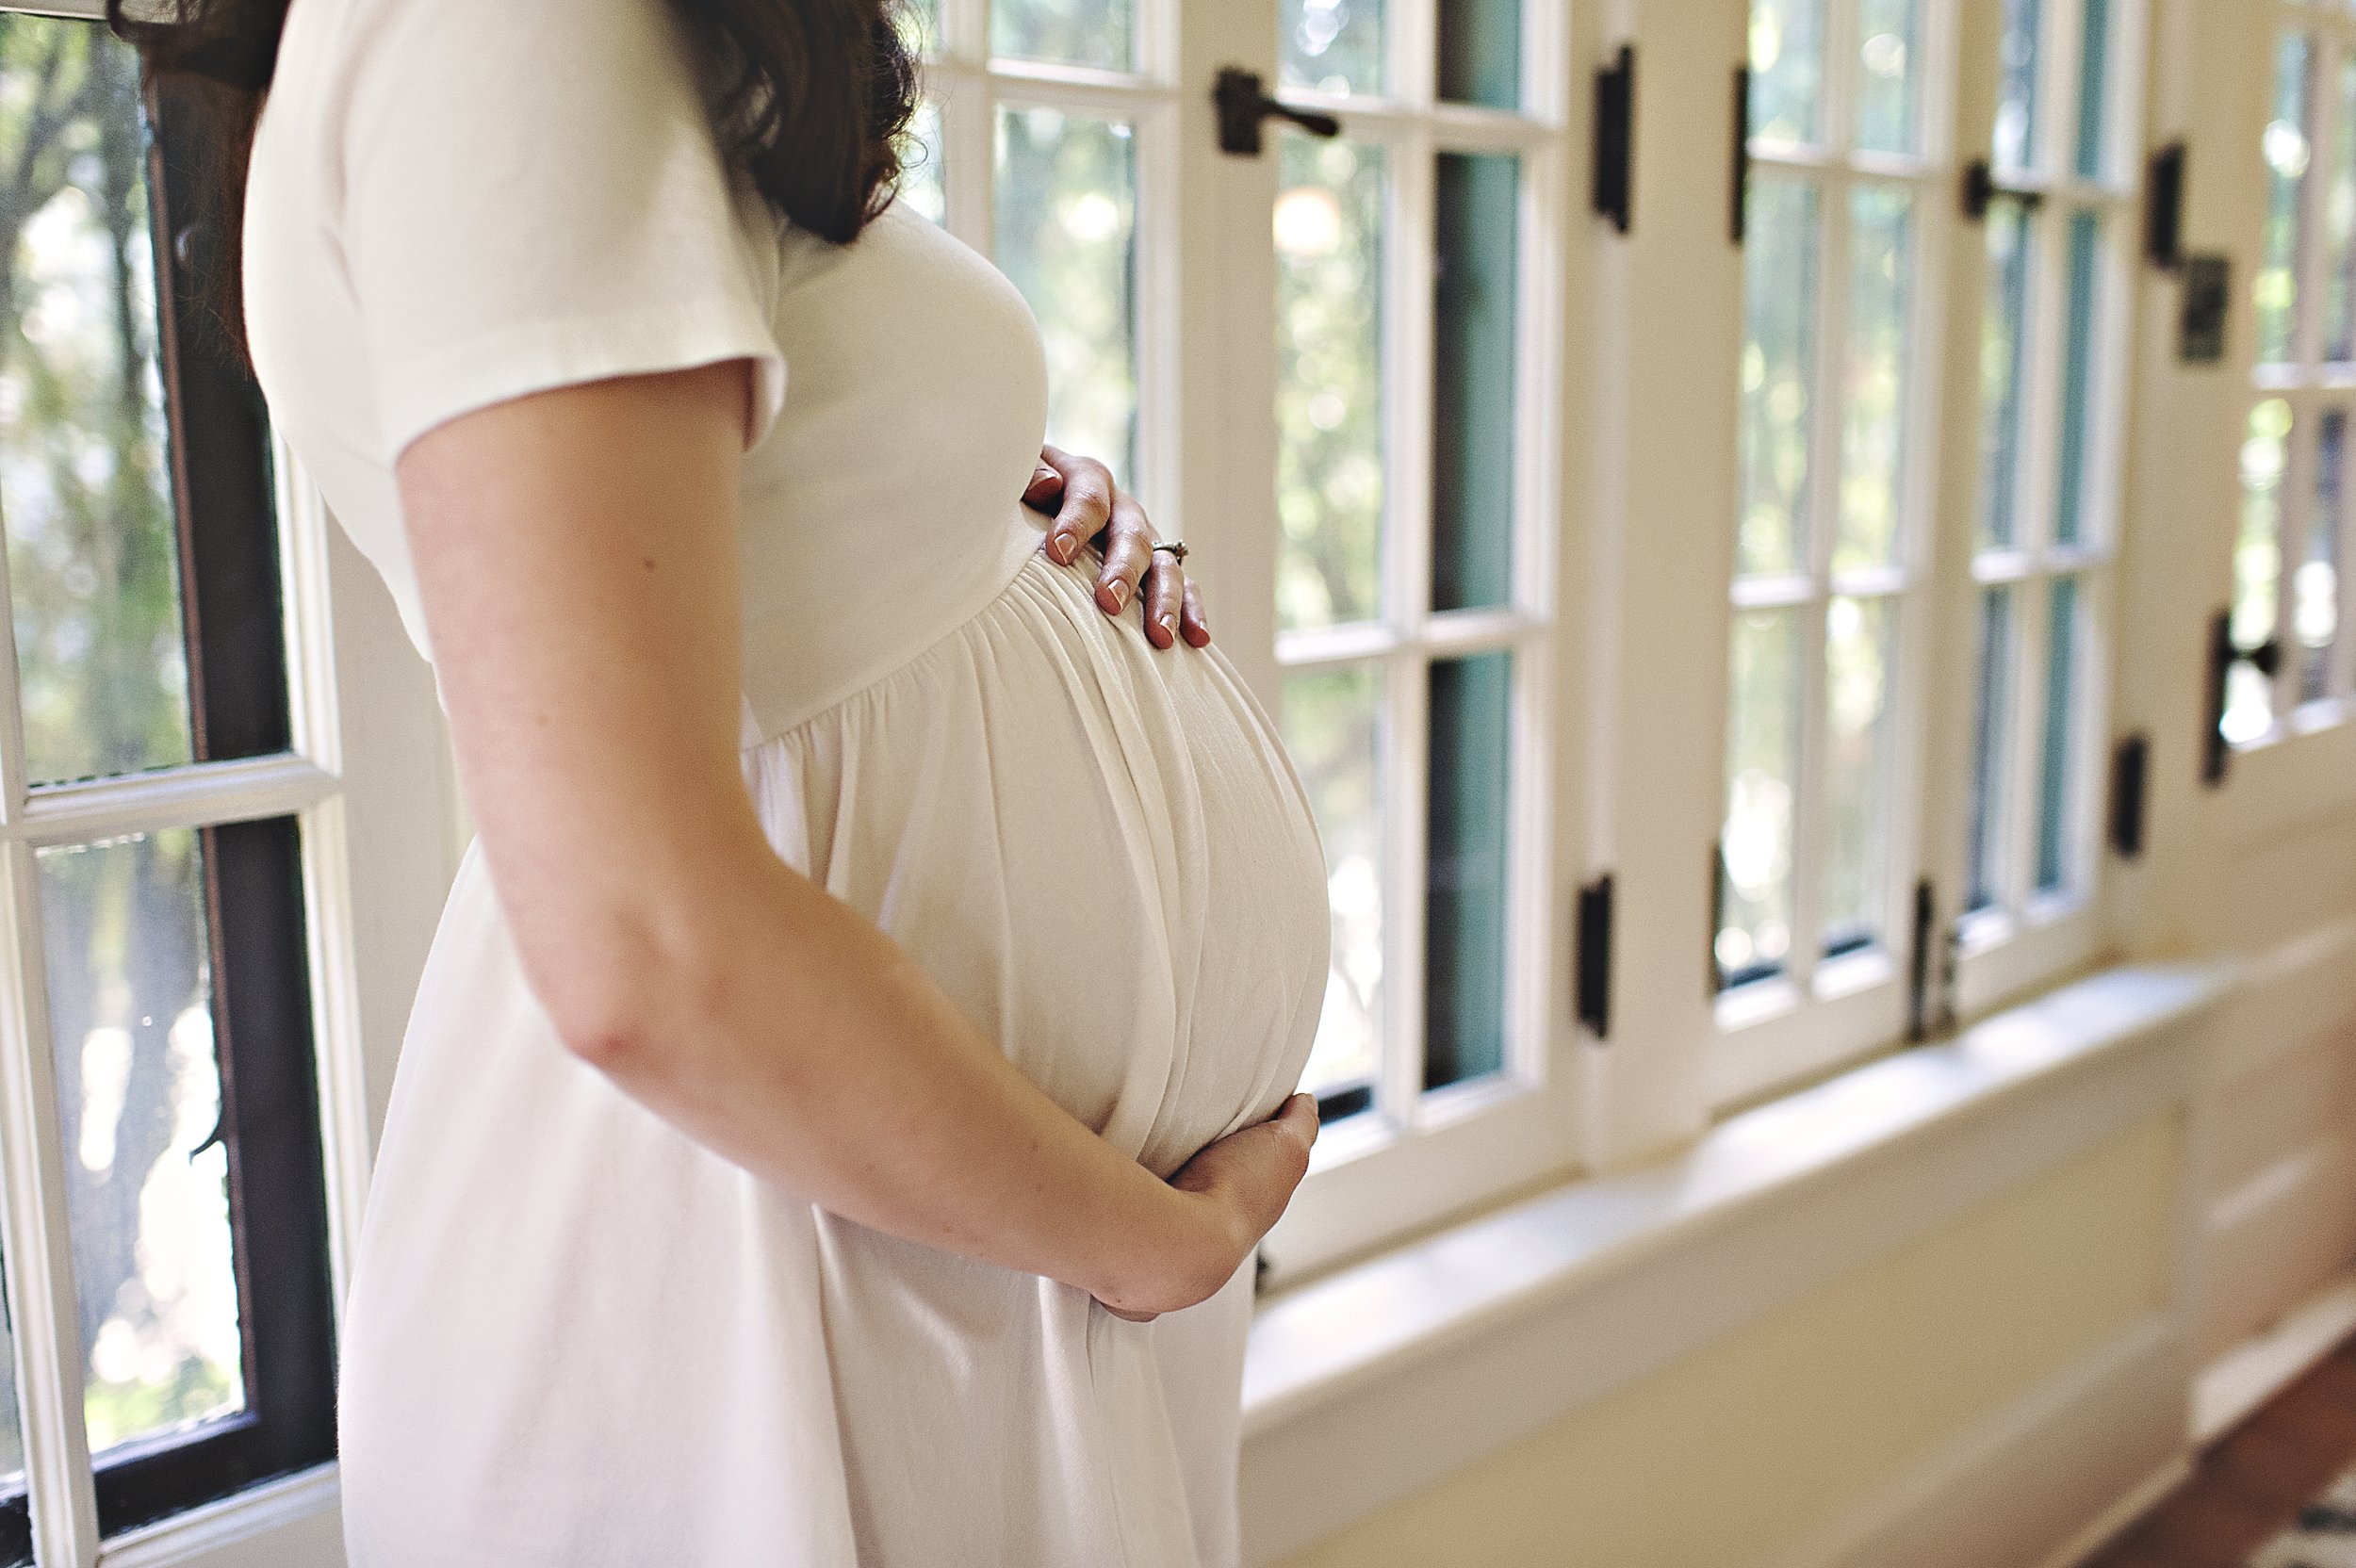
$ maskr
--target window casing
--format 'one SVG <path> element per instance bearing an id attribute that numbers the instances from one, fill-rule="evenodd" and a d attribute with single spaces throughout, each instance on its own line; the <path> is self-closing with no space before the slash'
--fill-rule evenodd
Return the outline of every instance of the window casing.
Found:
<path id="1" fill-rule="evenodd" d="M 1971 1015 L 2082 961 L 2095 949 L 2109 697 L 2130 311 L 2137 263 L 2141 8 L 2126 0 L 2010 0 L 2004 12 L 1988 155 L 1996 191 L 1981 227 L 1981 334 L 1975 407 L 1981 435 L 1969 508 L 1955 526 L 1969 531 L 1969 724 L 1951 929 L 1956 977 L 1947 1009 Z"/>
<path id="2" fill-rule="evenodd" d="M 2335 725 L 2346 719 L 2356 684 L 2356 631 L 2351 631 L 2349 470 L 2349 421 L 2356 416 L 2356 20 L 2340 8 L 2279 2 L 2263 8 L 2273 43 L 2267 119 L 2258 143 L 2266 200 L 2250 300 L 2253 344 L 2252 398 L 2241 447 L 2241 505 L 2234 537 L 2231 645 L 2221 728 L 2228 742 L 2244 748 Z"/>
<path id="3" fill-rule="evenodd" d="M 1395 5 L 1369 19 L 1361 8 L 1297 1 L 1278 7 L 1280 81 L 1288 100 L 1337 118 L 1342 134 L 1329 141 L 1286 129 L 1275 138 L 1277 634 L 1284 735 L 1320 821 L 1334 914 L 1333 964 L 1324 1015 L 1306 1079 L 1327 1115 L 1320 1166 L 1432 1166 L 1413 1185 L 1447 1189 L 1440 1161 L 1414 1157 L 1426 1135 L 1518 1102 L 1525 1119 L 1550 1102 L 1548 805 L 1559 730 L 1551 673 L 1559 509 L 1555 478 L 1558 257 L 1564 136 L 1541 109 L 1554 88 L 1547 54 L 1562 19 L 1540 4 Z M 1448 1161 L 1490 1185 L 1511 1177 L 1459 1150 Z"/>
<path id="4" fill-rule="evenodd" d="M 1740 520 L 1731 612 L 1726 825 L 1722 837 L 1714 1098 L 1735 1102 L 1970 1014 L 2063 972 L 2094 951 L 2109 693 L 2109 621 L 2135 231 L 2135 137 L 2143 12 L 2128 0 L 2008 0 L 1998 26 L 1959 34 L 1948 7 L 1758 0 L 1752 10 L 1751 151 Z M 1909 219 L 1903 303 L 1892 287 L 1899 211 Z M 1901 347 L 1859 376 L 1859 336 Z M 1981 435 L 1969 449 L 1945 433 L 1967 422 Z"/>
<path id="5" fill-rule="evenodd" d="M 220 257 L 215 237 L 196 220 L 216 138 L 194 103 L 142 90 L 136 57 L 94 21 L 0 8 L 0 76 L 13 79 L 0 135 L 13 138 L 8 313 L 0 322 L 0 498 L 9 544 L 5 592 L 13 629 L 0 662 L 0 1215 L 14 1378 L 0 1426 L 18 1451 L 12 1496 L 0 1503 L 0 1560 L 90 1563 L 104 1540 L 333 1459 L 334 1261 L 351 1196 L 327 1181 L 337 1129 L 326 1046 L 344 1049 L 341 796 L 318 592 L 323 537 L 271 445 L 257 392 L 205 321 L 198 283 Z"/>
<path id="6" fill-rule="evenodd" d="M 1734 1101 L 1896 1037 L 1904 1030 L 1920 808 L 1938 486 L 1939 329 L 1953 172 L 1947 133 L 1955 77 L 1951 8 L 1935 1 L 1756 0 L 1751 12 L 1745 311 L 1726 729 L 1726 813 L 1719 848 L 1715 956 L 1721 1036 L 1710 1065 L 1713 1098 Z"/>

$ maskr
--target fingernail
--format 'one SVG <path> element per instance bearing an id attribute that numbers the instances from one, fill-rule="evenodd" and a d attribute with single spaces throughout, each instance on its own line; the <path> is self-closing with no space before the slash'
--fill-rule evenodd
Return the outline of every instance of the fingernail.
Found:
<path id="1" fill-rule="evenodd" d="M 1113 603 L 1114 610 L 1118 612 L 1124 609 L 1129 601 L 1130 592 L 1128 585 L 1124 580 L 1117 580 L 1110 585 L 1110 593 Z"/>
<path id="2" fill-rule="evenodd" d="M 1059 533 L 1051 537 L 1049 544 L 1049 553 L 1058 564 L 1069 564 L 1076 552 L 1077 542 L 1070 533 Z"/>
<path id="3" fill-rule="evenodd" d="M 1176 640 L 1176 624 L 1174 618 L 1166 615 L 1161 618 L 1159 623 L 1162 629 L 1170 639 L 1173 644 Z"/>

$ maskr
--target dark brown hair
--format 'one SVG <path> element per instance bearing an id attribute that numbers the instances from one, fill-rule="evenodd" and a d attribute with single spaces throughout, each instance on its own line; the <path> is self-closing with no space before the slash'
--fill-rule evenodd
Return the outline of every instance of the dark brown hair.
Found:
<path id="1" fill-rule="evenodd" d="M 900 169 L 898 140 L 912 112 L 916 90 L 915 65 L 894 24 L 895 0 L 666 0 L 692 54 L 724 158 L 748 177 L 775 210 L 799 226 L 838 243 L 847 242 L 890 202 Z M 218 129 L 214 210 L 208 215 L 220 265 L 210 270 L 211 305 L 241 357 L 244 350 L 239 253 L 245 183 L 254 131 L 270 84 L 291 0 L 147 0 L 132 17 L 123 0 L 106 0 L 108 25 L 140 51 L 151 76 L 186 90 Z"/>

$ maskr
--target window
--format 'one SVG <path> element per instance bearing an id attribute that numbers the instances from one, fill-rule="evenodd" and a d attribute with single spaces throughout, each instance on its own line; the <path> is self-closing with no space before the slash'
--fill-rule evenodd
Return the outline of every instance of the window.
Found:
<path id="1" fill-rule="evenodd" d="M 1334 963 L 1309 1080 L 1330 1120 L 1312 1186 L 1329 1196 L 1269 1247 L 1280 1271 L 1310 1266 L 1570 1159 L 1550 1036 L 1546 791 L 1561 734 L 1552 692 L 1559 351 L 1546 325 L 1558 320 L 1564 172 L 1558 4 L 1269 0 L 1215 18 L 1167 0 L 948 0 L 914 8 L 907 23 L 925 51 L 924 93 L 904 198 L 1000 264 L 1039 317 L 1051 376 L 1050 441 L 1107 459 L 1170 533 L 1186 518 L 1203 566 L 1271 606 L 1242 610 L 1212 584 L 1221 640 L 1280 719 L 1326 840 L 1334 913 Z M 1209 76 L 1227 62 L 1252 67 L 1290 103 L 1336 112 L 1343 134 L 1324 140 L 1270 121 L 1263 159 L 1232 158 L 1209 143 Z M 1246 524 L 1199 478 L 1266 449 L 1272 485 L 1248 496 Z M 1181 321 L 1224 345 L 1226 369 L 1189 369 Z M 1266 192 L 1267 205 L 1230 230 L 1220 202 L 1238 188 Z M 1180 59 L 1213 65 L 1174 91 Z"/>
<path id="2" fill-rule="evenodd" d="M 1925 256 L 1939 242 L 1948 174 L 1926 105 L 1945 102 L 1951 57 L 1933 32 L 1933 0 L 1755 0 L 1751 13 L 1744 307 L 1726 766 L 1715 943 L 1721 1025 L 1758 1066 L 1735 1076 L 1742 1088 L 1895 1036 L 1900 1026 L 1918 770 L 1906 741 L 1924 662 L 1937 448 L 1922 428 L 1939 361 Z"/>
<path id="3" fill-rule="evenodd" d="M 1050 441 L 1107 462 L 1124 485 L 1148 491 L 1170 467 L 1169 351 L 1152 337 L 1154 318 L 1138 308 L 1171 241 L 1156 225 L 1169 220 L 1173 198 L 1166 41 L 1159 8 L 1121 0 L 998 0 L 992 7 L 917 4 L 905 16 L 924 50 L 926 102 L 919 114 L 907 200 L 995 262 L 1021 289 L 1039 322 L 1051 381 Z"/>
<path id="4" fill-rule="evenodd" d="M 1337 112 L 1344 134 L 1327 140 L 1289 129 L 1281 136 L 1272 232 L 1277 253 L 1277 615 L 1286 741 L 1309 788 L 1328 849 L 1335 933 L 1327 1004 L 1306 1082 L 1335 1121 L 1365 1112 L 1394 1124 L 1411 1124 L 1429 1095 L 1497 1079 L 1530 1032 L 1508 948 L 1528 891 L 1515 887 L 1517 797 L 1535 784 L 1546 718 L 1527 698 L 1551 618 L 1542 573 L 1515 569 L 1542 553 L 1551 516 L 1517 481 L 1517 412 L 1536 366 L 1521 327 L 1526 163 L 1549 137 L 1521 111 L 1517 4 L 1447 7 L 1436 54 L 1403 59 L 1392 38 L 1410 19 L 1366 8 L 1301 0 L 1282 9 L 1284 81 Z"/>
<path id="5" fill-rule="evenodd" d="M 2349 579 L 2343 567 L 2351 533 L 2346 494 L 2356 357 L 2356 18 L 2331 7 L 2279 3 L 2269 8 L 2274 24 L 2270 105 L 2259 149 L 2266 188 L 2253 298 L 2254 344 L 2253 393 L 2241 451 L 2241 504 L 2234 546 L 2230 638 L 2235 655 L 2229 668 L 2222 727 L 2227 740 L 2245 746 L 2338 719 L 2356 682 L 2356 635 L 2350 635 Z"/>
<path id="6" fill-rule="evenodd" d="M 1959 924 L 1965 1006 L 1975 1006 L 2073 958 L 2086 946 L 2082 927 L 2100 858 L 2093 828 L 2100 793 L 2110 574 L 2116 530 L 2116 470 L 2125 363 L 2122 300 L 2133 275 L 2135 211 L 2120 110 L 2120 37 L 2132 23 L 2119 0 L 2007 0 L 1999 47 L 1997 106 L 1988 154 L 1993 173 L 1987 213 L 1978 380 L 1979 457 L 1970 553 L 1974 642 Z"/>
<path id="7" fill-rule="evenodd" d="M 7 292 L 0 300 L 0 511 L 7 536 L 8 677 L 0 679 L 0 1116 L 11 1375 L 0 1396 L 0 1561 L 91 1561 L 99 1539 L 333 1458 L 333 1331 L 329 1212 L 313 1021 L 319 932 L 340 917 L 317 894 L 325 858 L 338 856 L 332 757 L 324 759 L 301 578 L 314 546 L 284 518 L 258 395 L 205 321 L 190 282 L 217 262 L 216 237 L 173 216 L 204 185 L 211 139 L 193 104 L 144 99 L 135 55 L 94 22 L 0 11 L 0 130 Z"/>
<path id="8" fill-rule="evenodd" d="M 1557 505 L 1546 482 L 1556 351 L 1546 340 L 1562 155 L 1559 129 L 1539 109 L 1552 80 L 1533 41 L 1551 36 L 1550 19 L 1512 0 L 1378 5 L 1366 0 L 1288 0 L 1277 8 L 1279 79 L 1288 100 L 1334 115 L 1341 134 L 1326 139 L 1289 126 L 1274 136 L 1276 516 L 1274 587 L 1284 734 L 1317 813 L 1329 861 L 1333 946 L 1326 1004 L 1303 1086 L 1320 1097 L 1323 1167 L 1401 1156 L 1428 1134 L 1518 1100 L 1545 1105 L 1550 1072 L 1545 814 L 1558 731 L 1550 685 Z M 1436 1166 L 1415 1183 L 1424 1200 L 1463 1202 L 1464 1169 L 1490 1185 L 1511 1178 L 1459 1149 L 1454 1189 Z"/>
<path id="9" fill-rule="evenodd" d="M 1722 1095 L 1738 1099 L 2012 995 L 2091 952 L 2111 585 L 2135 206 L 2126 64 L 2141 24 L 2124 0 L 2005 0 L 1992 58 L 1955 59 L 1946 9 L 1927 0 L 1756 0 L 1751 12 L 1745 312 L 1739 372 L 1739 482 L 1716 959 Z M 1955 139 L 1986 153 L 1957 168 L 1943 155 L 1945 106 L 1984 85 L 1994 114 Z M 1978 324 L 1974 355 L 1947 335 L 1936 297 L 1950 281 Z M 1939 442 L 1939 426 L 1976 422 L 1976 451 Z"/>

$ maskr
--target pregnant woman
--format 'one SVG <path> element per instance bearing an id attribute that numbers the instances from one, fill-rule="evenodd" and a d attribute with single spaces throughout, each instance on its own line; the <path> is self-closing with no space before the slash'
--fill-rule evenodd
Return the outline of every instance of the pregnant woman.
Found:
<path id="1" fill-rule="evenodd" d="M 246 339 L 277 423 L 434 661 L 481 836 L 458 873 L 407 1032 L 342 1332 L 343 1500 L 355 1568 L 1187 1567 L 1234 1561 L 1237 1400 L 1252 1250 L 1304 1169 L 1315 1110 L 1295 1086 L 1321 999 L 1328 923 L 1314 825 L 1271 727 L 1225 662 L 1179 640 L 1175 561 L 1159 555 L 1137 617 L 1101 614 L 1095 571 L 1025 506 L 1048 406 L 1040 342 L 1023 300 L 990 266 L 891 198 L 911 74 L 880 0 L 182 0 L 175 20 L 116 23 L 162 68 L 208 76 L 262 106 L 241 190 Z"/>

